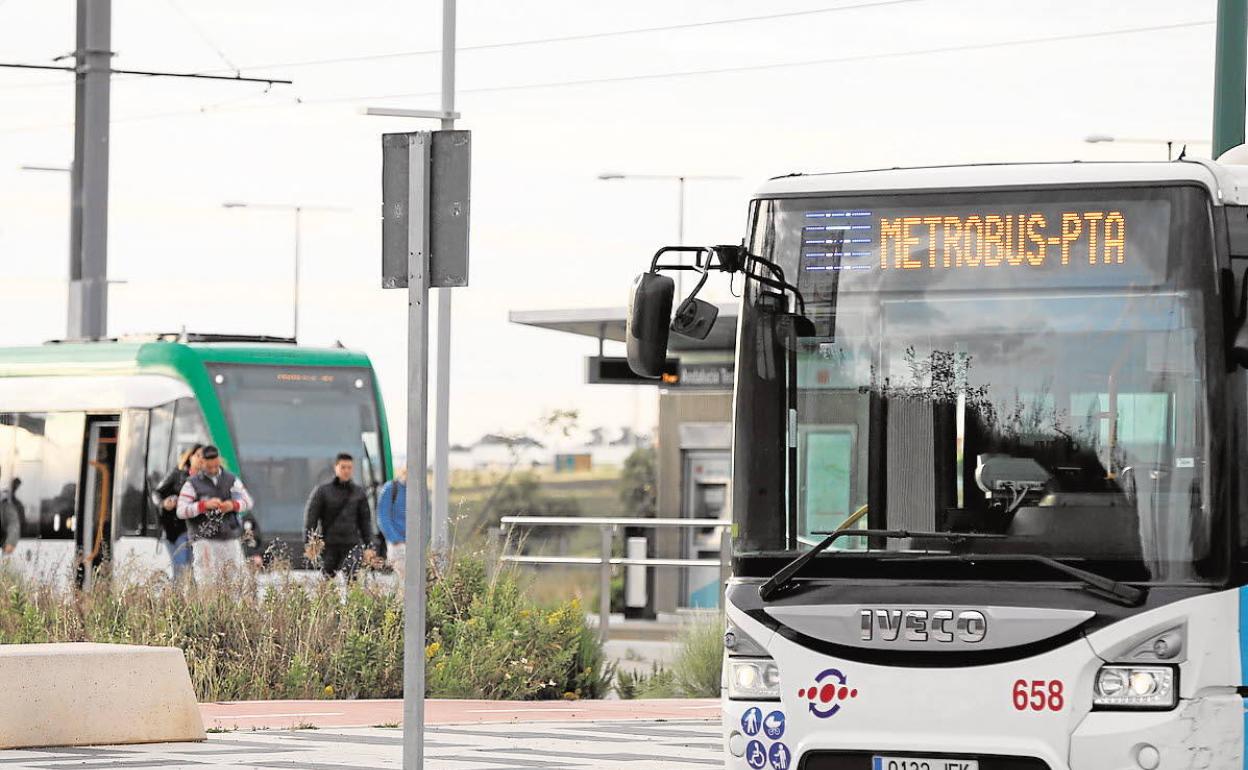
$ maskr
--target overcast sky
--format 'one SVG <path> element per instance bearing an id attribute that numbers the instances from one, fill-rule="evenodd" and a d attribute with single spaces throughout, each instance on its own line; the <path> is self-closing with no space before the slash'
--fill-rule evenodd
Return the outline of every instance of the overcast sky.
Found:
<path id="1" fill-rule="evenodd" d="M 460 127 L 474 131 L 471 286 L 455 292 L 451 440 L 470 442 L 489 430 L 524 430 L 552 408 L 580 408 L 584 426 L 653 423 L 654 391 L 583 384 L 583 357 L 597 350 L 593 340 L 510 325 L 507 310 L 619 306 L 656 247 L 676 240 L 676 189 L 670 182 L 598 182 L 599 172 L 729 175 L 740 180 L 690 183 L 687 240 L 700 244 L 740 240 L 749 196 L 762 179 L 787 172 L 984 161 L 1165 158 L 1164 144 L 1086 144 L 1092 132 L 1139 139 L 1207 140 L 1211 129 L 1215 0 L 894 0 L 715 0 L 641 0 L 612 4 L 567 0 L 460 0 L 459 41 L 462 48 L 594 34 L 582 39 L 462 50 L 459 57 Z M 343 343 L 373 356 L 399 447 L 405 432 L 405 292 L 380 290 L 380 133 L 433 127 L 427 123 L 362 116 L 362 106 L 438 107 L 439 56 L 387 54 L 438 49 L 441 2 L 281 0 L 113 0 L 115 68 L 231 72 L 294 79 L 294 87 L 114 78 L 109 265 L 112 279 L 109 333 L 189 330 L 290 334 L 293 222 L 288 212 L 222 209 L 225 200 L 336 206 L 347 210 L 304 215 L 301 343 Z M 0 69 L 0 344 L 28 344 L 65 335 L 69 176 L 18 170 L 21 164 L 66 164 L 72 159 L 72 75 Z M 0 62 L 46 63 L 74 48 L 73 1 L 0 0 Z M 697 26 L 610 36 L 601 33 L 680 25 Z M 1207 157 L 1208 143 L 1188 150 Z"/>

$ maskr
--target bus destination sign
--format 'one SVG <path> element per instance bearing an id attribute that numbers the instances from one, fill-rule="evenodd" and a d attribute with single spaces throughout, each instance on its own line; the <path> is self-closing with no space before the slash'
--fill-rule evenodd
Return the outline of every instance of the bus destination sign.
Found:
<path id="1" fill-rule="evenodd" d="M 800 256 L 804 273 L 836 273 L 840 289 L 897 288 L 982 288 L 1033 283 L 1052 286 L 1155 285 L 1163 281 L 1169 230 L 1169 201 L 1122 201 L 1087 203 L 1043 203 L 963 206 L 865 207 L 818 208 L 800 213 Z"/>

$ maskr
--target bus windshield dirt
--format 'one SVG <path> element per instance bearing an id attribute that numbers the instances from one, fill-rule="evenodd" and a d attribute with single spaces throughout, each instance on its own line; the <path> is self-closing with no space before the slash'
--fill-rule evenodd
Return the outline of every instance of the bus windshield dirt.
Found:
<path id="1" fill-rule="evenodd" d="M 751 249 L 775 261 L 798 280 L 815 333 L 799 337 L 757 285 L 746 296 L 740 346 L 734 503 L 740 553 L 793 552 L 813 547 L 865 505 L 869 509 L 852 527 L 927 532 L 991 533 L 1005 536 L 975 541 L 976 553 L 1050 556 L 1116 579 L 1176 583 L 1204 580 L 1212 568 L 1206 327 L 1222 310 L 1203 306 L 1214 277 L 1206 200 L 1195 189 L 1087 190 L 764 200 L 756 211 Z M 838 538 L 831 547 L 863 558 L 816 561 L 842 565 L 925 548 L 922 542 L 854 536 Z"/>

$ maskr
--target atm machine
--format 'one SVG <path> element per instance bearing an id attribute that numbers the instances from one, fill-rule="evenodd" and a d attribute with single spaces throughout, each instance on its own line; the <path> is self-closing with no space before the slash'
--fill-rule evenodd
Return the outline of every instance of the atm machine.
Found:
<path id="1" fill-rule="evenodd" d="M 683 454 L 682 516 L 686 518 L 720 519 L 725 516 L 730 479 L 731 457 L 729 450 L 685 450 Z M 719 567 L 691 567 L 683 571 L 681 596 L 683 606 L 691 608 L 715 608 L 719 606 L 721 591 Z M 685 529 L 683 550 L 686 558 L 697 559 L 719 559 L 721 551 L 721 533 L 715 526 Z"/>

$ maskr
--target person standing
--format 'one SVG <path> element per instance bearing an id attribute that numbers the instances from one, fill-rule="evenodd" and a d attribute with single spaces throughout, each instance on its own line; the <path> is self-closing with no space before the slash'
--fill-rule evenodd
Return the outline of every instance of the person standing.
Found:
<path id="1" fill-rule="evenodd" d="M 177 516 L 188 521 L 188 529 L 193 552 L 193 573 L 197 583 L 206 584 L 219 576 L 224 569 L 241 570 L 244 563 L 243 551 L 240 540 L 243 530 L 240 514 L 253 508 L 252 499 L 240 479 L 223 468 L 218 448 L 208 444 L 201 451 L 202 465 L 199 471 L 190 476 L 183 486 L 177 504 Z"/>
<path id="2" fill-rule="evenodd" d="M 24 518 L 22 505 L 16 496 L 17 489 L 21 484 L 21 478 L 14 477 L 11 481 L 8 492 L 0 496 L 0 550 L 5 556 L 13 553 L 20 539 L 22 522 Z"/>
<path id="3" fill-rule="evenodd" d="M 334 467 L 334 478 L 316 487 L 309 497 L 305 512 L 305 532 L 308 539 L 305 555 L 314 562 L 317 556 L 317 540 L 320 540 L 321 571 L 326 578 L 333 578 L 340 569 L 345 572 L 348 580 L 353 579 L 361 560 L 371 563 L 375 554 L 368 546 L 372 538 L 371 513 L 364 488 L 353 481 L 354 461 L 352 455 L 344 452 L 336 456 Z"/>
<path id="4" fill-rule="evenodd" d="M 202 445 L 197 443 L 181 454 L 177 465 L 155 489 L 156 502 L 159 507 L 159 521 L 165 536 L 165 543 L 171 559 L 174 580 L 179 580 L 191 570 L 192 560 L 192 548 L 189 537 L 187 522 L 177 515 L 178 497 L 187 480 L 193 475 L 199 472 L 202 466 Z"/>
<path id="5" fill-rule="evenodd" d="M 405 573 L 405 559 L 406 497 L 407 487 L 406 483 L 407 469 L 405 465 L 396 470 L 395 477 L 382 486 L 378 501 L 378 524 L 386 541 L 388 562 L 402 581 Z"/>

